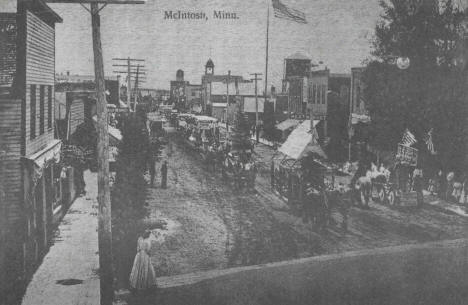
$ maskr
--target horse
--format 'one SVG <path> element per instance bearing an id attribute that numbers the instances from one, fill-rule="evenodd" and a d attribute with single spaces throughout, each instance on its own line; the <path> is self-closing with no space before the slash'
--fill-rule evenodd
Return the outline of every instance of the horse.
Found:
<path id="1" fill-rule="evenodd" d="M 367 175 L 358 178 L 352 187 L 353 197 L 352 195 L 353 202 L 354 204 L 357 200 L 359 206 L 363 206 L 367 208 L 369 207 L 369 201 L 371 197 L 372 191 L 372 181 L 371 176 Z"/>
<path id="2" fill-rule="evenodd" d="M 306 191 L 306 200 L 303 206 L 303 221 L 307 222 L 311 221 L 313 225 L 317 226 L 317 227 L 322 230 L 333 223 L 332 214 L 332 210 L 338 211 L 343 217 L 341 226 L 345 231 L 347 228 L 347 217 L 350 206 L 349 204 L 350 200 L 346 198 L 350 195 L 349 189 L 347 192 L 342 185 L 340 188 L 332 190 L 327 190 L 324 188 L 308 187 Z"/>

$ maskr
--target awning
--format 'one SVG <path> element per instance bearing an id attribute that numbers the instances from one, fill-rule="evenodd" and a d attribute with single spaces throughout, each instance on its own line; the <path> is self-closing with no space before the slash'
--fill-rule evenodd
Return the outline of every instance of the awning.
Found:
<path id="1" fill-rule="evenodd" d="M 32 166 L 33 176 L 32 174 L 33 185 L 36 185 L 37 181 L 41 178 L 43 174 L 43 170 L 52 162 L 58 163 L 60 160 L 60 155 L 62 142 L 59 140 L 53 140 L 43 149 L 33 154 L 24 157 Z"/>
<path id="2" fill-rule="evenodd" d="M 121 141 L 122 139 L 122 135 L 119 129 L 113 127 L 109 125 L 108 126 L 108 130 L 109 136 L 110 136 L 117 140 L 117 141 Z"/>
<path id="3" fill-rule="evenodd" d="M 301 158 L 307 154 L 312 152 L 318 155 L 323 158 L 327 157 L 317 141 L 318 135 L 314 127 L 311 131 L 310 124 L 310 120 L 307 120 L 302 123 L 295 129 L 292 132 L 287 139 L 283 144 L 278 150 L 289 157 L 296 160 Z"/>
<path id="4" fill-rule="evenodd" d="M 122 140 L 122 136 L 120 130 L 116 128 L 111 126 L 112 125 L 108 125 L 108 132 L 109 136 L 110 136 L 117 140 L 117 141 L 121 141 Z M 97 125 L 97 115 L 95 115 L 93 116 L 93 120 Z"/>
<path id="5" fill-rule="evenodd" d="M 129 108 L 129 106 L 123 102 L 124 101 L 119 100 L 119 107 L 122 108 Z"/>
<path id="6" fill-rule="evenodd" d="M 366 123 L 370 123 L 371 119 L 370 120 L 370 116 L 366 115 L 361 115 L 354 113 L 352 113 L 351 116 L 351 124 Z"/>
<path id="7" fill-rule="evenodd" d="M 212 107 L 226 108 L 227 107 L 227 103 L 212 103 Z"/>
<path id="8" fill-rule="evenodd" d="M 276 129 L 283 131 L 287 130 L 291 128 L 293 128 L 300 124 L 300 122 L 299 120 L 291 119 L 286 119 L 286 120 L 276 125 Z"/>

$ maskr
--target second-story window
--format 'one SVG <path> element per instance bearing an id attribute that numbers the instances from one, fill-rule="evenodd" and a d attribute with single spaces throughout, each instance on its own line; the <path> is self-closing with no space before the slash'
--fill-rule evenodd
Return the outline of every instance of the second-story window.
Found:
<path id="1" fill-rule="evenodd" d="M 34 139 L 36 136 L 36 85 L 31 85 L 30 88 L 30 139 Z"/>
<path id="2" fill-rule="evenodd" d="M 45 87 L 44 85 L 40 85 L 40 115 L 39 119 L 40 135 L 44 134 L 45 130 Z"/>
<path id="3" fill-rule="evenodd" d="M 355 105 L 357 110 L 358 109 L 360 108 L 361 94 L 361 87 L 359 86 L 357 86 L 356 93 L 356 100 Z"/>
<path id="4" fill-rule="evenodd" d="M 48 129 L 52 129 L 53 111 L 52 113 L 53 108 L 52 103 L 52 86 L 49 85 L 48 88 L 48 92 L 47 96 L 48 100 L 48 113 L 47 120 L 48 124 L 47 125 Z"/>

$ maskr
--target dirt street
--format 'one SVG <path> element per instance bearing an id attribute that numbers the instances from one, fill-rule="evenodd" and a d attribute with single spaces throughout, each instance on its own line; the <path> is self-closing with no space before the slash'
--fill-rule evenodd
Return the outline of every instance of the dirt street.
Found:
<path id="1" fill-rule="evenodd" d="M 163 219 L 167 222 L 167 230 L 157 232 L 161 234 L 153 243 L 152 260 L 158 276 L 173 275 L 198 271 L 244 265 L 258 264 L 344 251 L 465 237 L 468 227 L 468 218 L 452 215 L 428 206 L 421 209 L 410 207 L 392 208 L 378 204 L 371 204 L 369 211 L 353 207 L 349 214 L 348 229 L 346 233 L 338 226 L 333 226 L 323 232 L 314 231 L 311 225 L 303 222 L 300 216 L 283 201 L 271 192 L 268 172 L 271 149 L 261 144 L 256 148 L 256 157 L 261 167 L 255 191 L 237 191 L 221 178 L 221 172 L 211 172 L 200 156 L 182 143 L 173 138 L 166 147 L 163 154 L 163 160 L 168 160 L 168 189 L 161 189 L 159 185 L 149 189 L 147 201 L 150 212 L 150 222 Z M 156 178 L 160 182 L 160 171 Z"/>

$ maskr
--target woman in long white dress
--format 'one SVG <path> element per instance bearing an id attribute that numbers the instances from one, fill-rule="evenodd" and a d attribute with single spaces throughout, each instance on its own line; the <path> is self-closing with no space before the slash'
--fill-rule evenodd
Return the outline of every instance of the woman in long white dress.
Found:
<path id="1" fill-rule="evenodd" d="M 145 231 L 143 237 L 139 237 L 138 241 L 137 250 L 129 280 L 131 288 L 132 288 L 138 291 L 146 290 L 150 288 L 156 288 L 156 277 L 154 269 L 151 260 L 150 256 L 151 244 L 150 235 L 151 237 L 151 231 Z"/>

